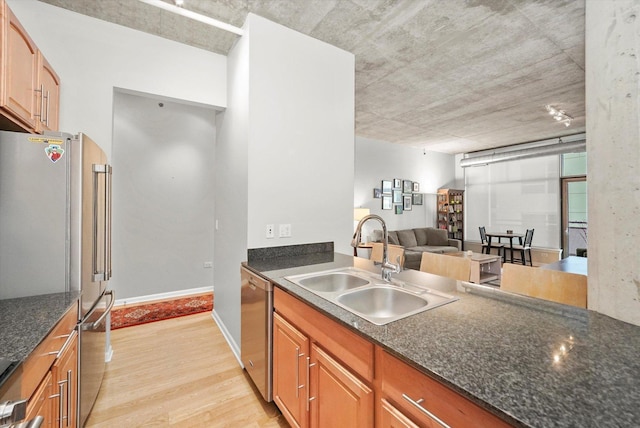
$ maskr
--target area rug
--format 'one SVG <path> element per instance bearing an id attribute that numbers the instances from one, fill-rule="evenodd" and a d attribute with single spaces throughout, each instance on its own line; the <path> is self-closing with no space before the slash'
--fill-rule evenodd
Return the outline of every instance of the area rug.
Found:
<path id="1" fill-rule="evenodd" d="M 205 295 L 196 295 L 188 297 L 162 301 L 145 303 L 127 306 L 115 307 L 111 313 L 111 330 L 143 324 L 188 315 L 209 311 L 213 311 L 213 294 L 207 294 Z"/>

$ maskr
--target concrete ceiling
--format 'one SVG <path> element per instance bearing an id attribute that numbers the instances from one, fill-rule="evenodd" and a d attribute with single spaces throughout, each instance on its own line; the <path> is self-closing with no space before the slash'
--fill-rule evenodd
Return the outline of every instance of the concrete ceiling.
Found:
<path id="1" fill-rule="evenodd" d="M 247 13 L 251 12 L 356 54 L 356 135 L 364 137 L 454 154 L 580 133 L 585 131 L 585 57 L 584 0 L 185 0 L 184 8 L 239 27 L 244 23 Z M 237 36 L 134 0 L 39 0 L 70 10 L 225 55 L 234 43 Z M 565 111 L 575 119 L 569 128 L 554 121 L 544 107 L 548 104 Z"/>

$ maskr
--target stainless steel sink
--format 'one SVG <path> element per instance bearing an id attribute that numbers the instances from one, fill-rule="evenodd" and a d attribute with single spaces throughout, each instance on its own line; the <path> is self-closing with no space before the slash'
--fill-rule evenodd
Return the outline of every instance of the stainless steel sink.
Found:
<path id="1" fill-rule="evenodd" d="M 329 292 L 344 291 L 370 284 L 370 281 L 361 277 L 345 272 L 335 272 L 322 275 L 305 278 L 299 281 L 299 285 L 300 285 L 310 290 L 321 292 Z"/>
<path id="2" fill-rule="evenodd" d="M 382 325 L 458 300 L 456 297 L 417 285 L 394 280 L 390 283 L 384 283 L 377 274 L 355 268 L 342 269 L 285 277 L 289 281 L 377 325 Z"/>

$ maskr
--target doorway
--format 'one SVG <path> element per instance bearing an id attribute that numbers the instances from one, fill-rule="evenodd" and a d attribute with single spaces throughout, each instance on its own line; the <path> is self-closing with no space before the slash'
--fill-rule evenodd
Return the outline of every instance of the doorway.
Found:
<path id="1" fill-rule="evenodd" d="M 562 178 L 562 235 L 563 257 L 572 256 L 587 256 L 586 252 L 588 241 L 587 195 L 587 180 L 585 175 L 580 177 Z"/>

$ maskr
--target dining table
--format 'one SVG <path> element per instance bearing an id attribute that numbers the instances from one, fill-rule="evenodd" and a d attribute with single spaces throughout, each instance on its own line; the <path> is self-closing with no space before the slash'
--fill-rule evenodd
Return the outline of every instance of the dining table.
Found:
<path id="1" fill-rule="evenodd" d="M 502 238 L 509 239 L 509 247 L 504 247 L 509 249 L 511 254 L 510 258 L 510 262 L 513 263 L 513 238 L 519 238 L 519 244 L 522 245 L 522 238 L 526 235 L 521 233 L 515 233 L 511 232 L 486 232 L 487 242 L 490 249 L 491 245 L 492 238 L 497 238 L 500 243 Z M 504 255 L 504 259 L 506 262 L 506 252 Z"/>

